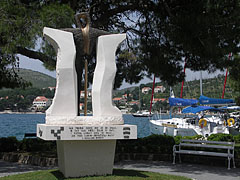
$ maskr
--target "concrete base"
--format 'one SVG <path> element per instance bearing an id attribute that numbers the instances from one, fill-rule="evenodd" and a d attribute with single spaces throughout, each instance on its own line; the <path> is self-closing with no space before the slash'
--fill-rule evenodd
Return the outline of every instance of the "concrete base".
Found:
<path id="1" fill-rule="evenodd" d="M 81 141 L 77 140 L 72 140 L 68 141 L 62 140 L 58 140 L 57 142 L 58 160 L 59 170 L 63 173 L 66 178 L 71 177 L 93 176 L 94 175 L 103 175 L 112 174 L 114 159 L 116 140 L 90 140 L 92 141 L 85 140 Z"/>

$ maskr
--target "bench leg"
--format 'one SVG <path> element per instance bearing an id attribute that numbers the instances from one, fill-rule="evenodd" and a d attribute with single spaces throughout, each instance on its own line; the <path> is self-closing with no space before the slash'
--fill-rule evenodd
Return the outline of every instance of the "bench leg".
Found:
<path id="1" fill-rule="evenodd" d="M 231 159 L 232 158 L 228 157 L 228 170 L 230 170 L 230 167 Z"/>
<path id="2" fill-rule="evenodd" d="M 176 155 L 177 154 L 173 153 L 173 164 L 175 164 L 175 159 Z"/>
<path id="3" fill-rule="evenodd" d="M 233 162 L 233 168 L 236 168 L 235 164 L 234 157 L 232 158 Z"/>

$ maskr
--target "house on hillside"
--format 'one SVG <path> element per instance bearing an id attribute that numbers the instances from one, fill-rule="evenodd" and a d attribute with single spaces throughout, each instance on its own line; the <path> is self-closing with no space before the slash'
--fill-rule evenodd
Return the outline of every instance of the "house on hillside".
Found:
<path id="1" fill-rule="evenodd" d="M 113 98 L 113 103 L 116 104 L 121 104 L 126 103 L 126 99 L 121 97 L 117 97 Z"/>
<path id="2" fill-rule="evenodd" d="M 160 93 L 161 92 L 162 93 L 167 89 L 163 86 L 156 86 L 154 89 L 154 93 Z"/>
<path id="3" fill-rule="evenodd" d="M 32 106 L 34 110 L 38 111 L 36 110 L 42 110 L 46 107 L 47 107 L 51 105 L 51 100 L 47 98 L 44 96 L 38 96 L 34 99 L 33 104 L 33 106 Z"/>
<path id="4" fill-rule="evenodd" d="M 128 103 L 130 106 L 137 105 L 138 107 L 140 103 L 139 102 L 139 101 L 132 101 Z"/>
<path id="5" fill-rule="evenodd" d="M 153 98 L 153 99 L 152 103 L 155 104 L 157 102 L 163 102 L 168 100 L 165 98 Z"/>
<path id="6" fill-rule="evenodd" d="M 149 92 L 150 90 L 151 92 L 151 88 L 149 87 L 143 87 L 141 91 L 142 91 L 143 94 L 148 94 Z"/>
<path id="7" fill-rule="evenodd" d="M 122 94 L 122 98 L 128 99 L 126 98 L 130 97 L 134 97 L 133 96 L 132 94 L 127 94 L 127 93 L 123 95 Z"/>

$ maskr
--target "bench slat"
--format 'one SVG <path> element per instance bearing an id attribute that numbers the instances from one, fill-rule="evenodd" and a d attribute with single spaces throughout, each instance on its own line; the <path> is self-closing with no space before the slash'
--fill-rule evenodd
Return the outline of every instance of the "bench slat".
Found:
<path id="1" fill-rule="evenodd" d="M 192 144 L 186 143 L 181 143 L 180 146 L 189 147 L 200 147 L 211 148 L 224 149 L 228 149 L 232 150 L 235 148 L 232 146 L 226 146 L 216 145 L 202 144 L 194 144 L 190 143 Z"/>
<path id="2" fill-rule="evenodd" d="M 226 157 L 233 157 L 233 156 L 232 154 L 222 153 L 213 152 L 199 151 L 184 150 L 179 150 L 181 151 L 175 151 L 175 153 L 186 154 L 201 155 L 215 156 Z"/>
<path id="3" fill-rule="evenodd" d="M 232 145 L 236 144 L 234 142 L 230 142 L 220 141 L 212 141 L 200 140 L 196 140 L 182 139 L 181 142 L 185 142 L 198 143 L 202 143 L 217 144 L 221 144 Z"/>

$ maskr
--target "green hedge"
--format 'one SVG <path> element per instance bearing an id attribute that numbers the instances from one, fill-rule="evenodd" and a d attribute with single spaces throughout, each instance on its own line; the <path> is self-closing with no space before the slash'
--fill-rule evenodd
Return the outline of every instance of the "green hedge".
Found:
<path id="1" fill-rule="evenodd" d="M 0 152 L 10 152 L 17 151 L 19 146 L 19 142 L 20 143 L 16 138 L 17 137 L 4 137 L 0 138 Z"/>
<path id="2" fill-rule="evenodd" d="M 32 138 L 24 139 L 21 141 L 19 141 L 15 138 L 17 137 L 2 137 L 4 138 L 0 138 L 0 152 L 14 152 L 18 151 L 25 152 L 41 152 L 41 151 L 45 152 L 49 151 L 56 152 L 56 142 L 54 141 L 45 141 L 38 138 Z"/>
<path id="3" fill-rule="evenodd" d="M 41 139 L 37 138 L 26 138 L 21 141 L 20 141 L 19 145 L 19 149 L 20 151 L 29 152 L 40 152 L 38 151 L 46 152 L 53 151 L 51 152 L 56 152 L 56 141 L 45 141 Z"/>
<path id="4" fill-rule="evenodd" d="M 162 153 L 166 154 L 170 152 L 172 152 L 173 146 L 175 143 L 175 141 L 173 137 L 165 135 L 150 135 L 150 136 L 142 138 L 139 138 L 135 140 L 119 140 L 117 141 L 116 152 L 119 153 Z"/>
<path id="5" fill-rule="evenodd" d="M 223 141 L 230 142 L 234 142 L 234 136 L 230 134 L 225 134 L 219 133 L 217 134 L 213 134 L 208 137 L 207 140 L 212 141 Z"/>
<path id="6" fill-rule="evenodd" d="M 235 143 L 236 143 L 240 144 L 240 134 L 235 136 L 234 135 L 234 139 Z"/>
<path id="7" fill-rule="evenodd" d="M 143 138 L 139 138 L 135 140 L 118 140 L 116 147 L 116 153 L 143 153 L 166 154 L 172 154 L 173 146 L 174 144 L 178 144 L 182 138 L 187 139 L 199 139 L 199 140 L 203 139 L 203 136 L 192 136 L 184 137 L 178 136 L 174 137 L 165 135 L 152 135 Z M 27 138 L 20 141 L 17 140 L 16 137 L 10 137 L 6 138 L 0 138 L 0 152 L 14 152 L 18 151 L 23 152 L 49 152 L 56 155 L 56 141 L 45 141 L 38 138 Z M 228 142 L 234 141 L 236 142 L 235 151 L 236 156 L 240 159 L 240 135 L 235 136 L 224 134 L 213 134 L 208 137 L 208 140 L 217 141 L 230 141 Z"/>

